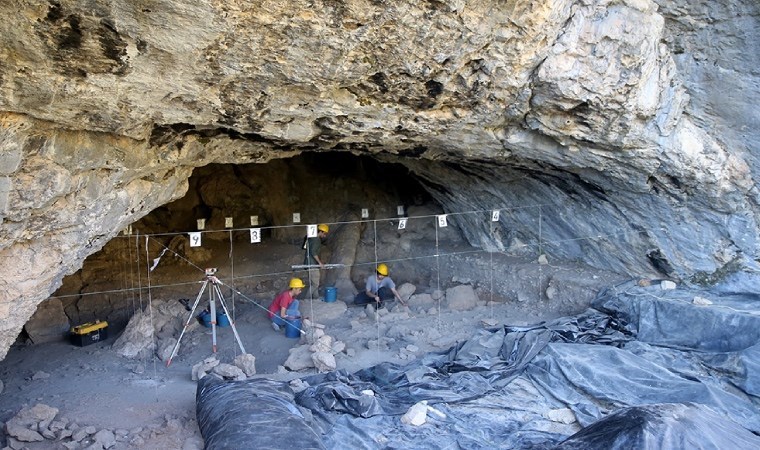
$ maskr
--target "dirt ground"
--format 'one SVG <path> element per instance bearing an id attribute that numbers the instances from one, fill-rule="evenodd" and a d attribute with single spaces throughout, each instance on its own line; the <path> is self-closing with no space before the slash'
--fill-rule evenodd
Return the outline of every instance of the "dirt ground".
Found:
<path id="1" fill-rule="evenodd" d="M 55 418 L 74 431 L 85 429 L 91 432 L 77 443 L 69 443 L 68 439 L 18 443 L 3 436 L 3 443 L 17 448 L 40 449 L 104 448 L 99 444 L 91 445 L 95 431 L 108 430 L 116 437 L 112 449 L 203 449 L 202 439 L 195 418 L 195 381 L 190 380 L 192 366 L 212 355 L 211 330 L 196 324 L 183 336 L 179 351 L 169 367 L 157 357 L 129 359 L 117 355 L 111 348 L 119 332 L 113 332 L 106 340 L 80 348 L 63 341 L 37 345 L 19 343 L 0 364 L 0 380 L 5 385 L 0 397 L 0 420 L 7 421 L 24 407 L 42 404 L 59 409 Z M 439 272 L 448 274 L 443 278 L 430 276 L 428 285 L 415 284 L 416 293 L 431 293 L 456 284 L 471 284 L 478 295 L 478 304 L 468 311 L 446 311 L 440 301 L 421 303 L 410 299 L 408 307 L 389 302 L 383 316 L 368 314 L 365 308 L 348 305 L 341 300 L 332 303 L 302 302 L 301 314 L 325 326 L 325 333 L 346 344 L 346 349 L 336 355 L 337 368 L 353 371 L 384 361 L 405 362 L 431 351 L 442 351 L 469 337 L 479 328 L 498 325 L 525 325 L 583 311 L 599 289 L 621 281 L 627 277 L 570 264 L 550 263 L 540 265 L 534 257 L 509 257 L 504 255 L 475 252 L 452 256 L 436 261 Z M 274 289 L 261 288 L 262 283 L 240 284 L 240 290 L 248 299 L 237 296 L 226 298 L 229 308 L 234 307 L 235 324 L 246 352 L 256 356 L 256 377 L 289 380 L 314 373 L 314 368 L 293 373 L 283 367 L 289 350 L 302 344 L 302 340 L 273 331 L 262 308 L 268 306 Z M 140 301 L 147 312 L 161 302 L 175 302 L 181 297 L 194 299 L 200 288 L 197 282 L 171 291 L 156 289 Z M 217 360 L 229 364 L 241 352 L 230 327 L 218 328 Z M 259 266 L 265 253 L 273 263 L 283 257 L 279 249 L 271 249 L 255 258 L 237 260 L 234 271 L 243 275 L 254 262 Z M 178 272 L 167 271 L 165 278 L 152 280 L 157 286 L 168 279 L 179 278 Z M 408 281 L 405 273 L 391 273 L 398 286 Z M 507 283 L 500 286 L 501 296 L 488 289 L 495 283 Z"/>

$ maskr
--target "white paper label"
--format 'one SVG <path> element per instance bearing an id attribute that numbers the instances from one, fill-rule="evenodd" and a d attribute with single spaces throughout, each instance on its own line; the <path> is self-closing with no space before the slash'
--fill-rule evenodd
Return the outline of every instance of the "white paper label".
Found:
<path id="1" fill-rule="evenodd" d="M 251 226 L 255 226 L 259 225 L 259 219 L 257 215 L 254 215 L 250 216 L 250 224 Z"/>
<path id="2" fill-rule="evenodd" d="M 197 219 L 197 229 L 199 230 L 203 230 L 205 229 L 205 225 L 206 219 Z"/>
<path id="3" fill-rule="evenodd" d="M 498 210 L 493 210 L 491 216 L 491 221 L 496 222 L 500 221 L 499 220 L 500 211 Z"/>
<path id="4" fill-rule="evenodd" d="M 400 216 L 404 215 L 404 209 L 403 205 L 399 205 L 398 207 L 397 205 L 397 215 Z"/>
<path id="5" fill-rule="evenodd" d="M 199 232 L 191 232 L 193 233 L 189 233 L 190 246 L 193 247 L 200 247 L 201 245 L 201 233 Z"/>
<path id="6" fill-rule="evenodd" d="M 261 232 L 260 228 L 251 228 L 250 231 L 250 242 L 253 243 L 260 243 L 261 241 Z"/>
<path id="7" fill-rule="evenodd" d="M 405 219 L 400 219 L 399 222 L 398 229 L 401 230 L 406 228 L 407 220 L 407 219 L 403 218 Z"/>
<path id="8" fill-rule="evenodd" d="M 231 217 L 226 217 L 225 220 L 225 227 L 228 228 L 232 228 L 233 226 L 233 218 Z"/>
<path id="9" fill-rule="evenodd" d="M 361 211 L 361 217 L 364 218 L 368 218 L 369 216 L 369 210 L 367 208 L 363 208 Z"/>
<path id="10" fill-rule="evenodd" d="M 316 224 L 311 224 L 313 225 L 307 225 L 307 237 L 316 237 L 318 233 L 318 228 Z"/>
<path id="11" fill-rule="evenodd" d="M 301 220 L 300 213 L 293 213 L 293 223 L 300 223 Z"/>
<path id="12" fill-rule="evenodd" d="M 442 228 L 445 227 L 447 227 L 447 215 L 438 215 L 437 218 L 438 222 L 438 226 Z"/>

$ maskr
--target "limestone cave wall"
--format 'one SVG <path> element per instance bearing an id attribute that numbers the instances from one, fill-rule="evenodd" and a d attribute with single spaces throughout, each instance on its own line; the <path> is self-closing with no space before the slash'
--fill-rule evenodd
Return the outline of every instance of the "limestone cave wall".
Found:
<path id="1" fill-rule="evenodd" d="M 535 241 L 571 241 L 574 236 L 599 235 L 581 245 L 546 246 L 548 253 L 634 274 L 655 274 L 687 280 L 717 281 L 728 269 L 754 271 L 758 254 L 757 194 L 760 85 L 757 65 L 760 7 L 756 1 L 706 2 L 630 0 L 483 1 L 445 0 L 384 2 L 369 0 L 220 1 L 212 0 L 18 1 L 0 3 L 0 127 L 0 319 L 0 351 L 2 355 L 36 308 L 71 273 L 126 226 L 185 193 L 192 169 L 212 163 L 260 163 L 308 152 L 347 151 L 405 165 L 446 210 L 540 205 L 541 231 L 537 230 L 535 208 L 503 214 L 497 239 L 475 222 L 466 227 L 471 244 L 496 250 Z"/>

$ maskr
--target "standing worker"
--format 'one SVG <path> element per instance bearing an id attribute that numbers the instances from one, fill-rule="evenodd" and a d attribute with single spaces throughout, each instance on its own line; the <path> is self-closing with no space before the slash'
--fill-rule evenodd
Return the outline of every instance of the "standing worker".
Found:
<path id="1" fill-rule="evenodd" d="M 269 317 L 272 321 L 272 326 L 275 331 L 280 331 L 280 326 L 287 325 L 285 320 L 300 319 L 299 302 L 296 298 L 302 291 L 305 286 L 302 280 L 298 278 L 292 278 L 289 282 L 289 289 L 282 292 L 276 297 L 268 309 L 268 313 Z"/>
<path id="2" fill-rule="evenodd" d="M 389 276 L 389 270 L 386 264 L 382 263 L 377 266 L 376 275 L 371 275 L 367 278 L 365 291 L 359 293 L 355 298 L 354 303 L 358 305 L 362 305 L 370 303 L 374 301 L 378 310 L 381 307 L 384 300 L 397 299 L 401 304 L 406 305 L 395 288 L 395 284 Z"/>
<path id="3" fill-rule="evenodd" d="M 305 256 L 304 265 L 311 266 L 319 266 L 319 267 L 308 267 L 309 291 L 306 297 L 315 300 L 319 298 L 320 269 L 324 268 L 324 264 L 319 255 L 322 246 L 322 242 L 329 233 L 329 226 L 326 224 L 319 224 L 317 228 L 318 232 L 316 237 L 307 238 L 304 243 Z"/>

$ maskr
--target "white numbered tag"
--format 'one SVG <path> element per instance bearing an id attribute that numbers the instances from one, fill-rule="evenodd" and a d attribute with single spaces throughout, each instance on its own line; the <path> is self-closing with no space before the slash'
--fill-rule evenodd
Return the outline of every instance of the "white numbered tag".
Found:
<path id="1" fill-rule="evenodd" d="M 398 207 L 397 205 L 397 215 L 400 216 L 404 215 L 404 207 L 403 205 L 399 205 Z"/>
<path id="2" fill-rule="evenodd" d="M 228 228 L 232 228 L 233 226 L 233 218 L 231 217 L 226 217 L 225 220 L 225 227 Z"/>
<path id="3" fill-rule="evenodd" d="M 369 216 L 369 210 L 367 208 L 363 208 L 361 211 L 361 217 L 364 218 L 368 218 Z"/>
<path id="4" fill-rule="evenodd" d="M 401 230 L 406 228 L 407 221 L 408 220 L 404 218 L 399 220 L 398 229 Z"/>
<path id="5" fill-rule="evenodd" d="M 491 221 L 496 222 L 500 221 L 499 220 L 500 211 L 498 210 L 493 210 L 491 216 Z"/>
<path id="6" fill-rule="evenodd" d="M 260 228 L 251 228 L 250 231 L 250 242 L 253 243 L 260 243 L 261 241 L 261 232 Z"/>
<path id="7" fill-rule="evenodd" d="M 199 232 L 191 232 L 193 233 L 189 233 L 190 245 L 192 247 L 200 247 L 201 245 L 201 233 Z"/>
<path id="8" fill-rule="evenodd" d="M 197 219 L 197 229 L 199 230 L 203 230 L 205 229 L 205 225 L 206 219 Z"/>
<path id="9" fill-rule="evenodd" d="M 438 226 L 442 228 L 443 227 L 447 227 L 447 216 L 445 215 L 438 215 L 437 218 L 438 222 Z"/>
<path id="10" fill-rule="evenodd" d="M 318 233 L 318 229 L 316 224 L 311 224 L 313 225 L 307 225 L 307 237 L 316 237 Z"/>
<path id="11" fill-rule="evenodd" d="M 123 235 L 132 235 L 132 227 L 131 223 L 128 227 L 123 230 Z"/>
<path id="12" fill-rule="evenodd" d="M 300 213 L 293 213 L 293 223 L 300 223 L 301 220 Z"/>
<path id="13" fill-rule="evenodd" d="M 254 215 L 250 216 L 250 224 L 251 226 L 255 226 L 259 225 L 258 217 L 257 215 Z"/>

